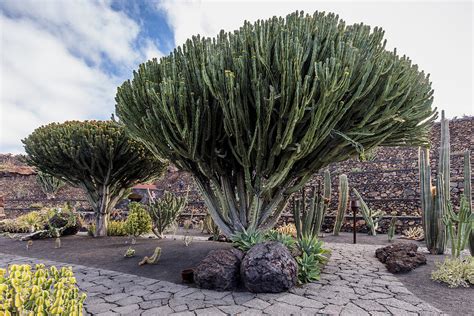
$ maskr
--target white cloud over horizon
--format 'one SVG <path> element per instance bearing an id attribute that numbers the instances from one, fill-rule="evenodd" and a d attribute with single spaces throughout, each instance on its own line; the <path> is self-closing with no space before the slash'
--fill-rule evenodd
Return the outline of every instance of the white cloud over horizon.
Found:
<path id="1" fill-rule="evenodd" d="M 138 48 L 136 44 L 140 30 L 138 24 L 123 13 L 111 9 L 109 1 L 56 1 L 52 2 L 32 1 L 4 1 L 0 18 L 1 38 L 0 61 L 0 99 L 1 105 L 0 152 L 23 152 L 21 141 L 37 127 L 52 122 L 61 122 L 67 120 L 108 119 L 114 111 L 114 100 L 116 88 L 124 79 L 129 77 L 139 63 L 152 57 L 159 57 L 163 55 L 151 39 L 142 39 Z"/>

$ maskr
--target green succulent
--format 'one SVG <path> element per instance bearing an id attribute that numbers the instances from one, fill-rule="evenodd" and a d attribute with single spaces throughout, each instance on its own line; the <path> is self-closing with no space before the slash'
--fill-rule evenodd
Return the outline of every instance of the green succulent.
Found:
<path id="1" fill-rule="evenodd" d="M 253 230 L 244 230 L 240 232 L 235 233 L 237 234 L 232 235 L 231 239 L 234 247 L 235 247 L 245 252 L 247 251 L 255 245 L 257 244 L 265 241 L 265 237 L 263 233 L 259 231 Z"/>
<path id="2" fill-rule="evenodd" d="M 294 237 L 290 235 L 279 232 L 275 230 L 271 230 L 266 233 L 265 237 L 267 240 L 276 241 L 281 243 L 284 245 L 291 251 L 293 250 L 296 244 L 296 241 Z"/>
<path id="3" fill-rule="evenodd" d="M 298 240 L 298 246 L 302 253 L 308 256 L 314 256 L 314 259 L 318 261 L 319 263 L 324 264 L 328 261 L 328 254 L 330 254 L 330 250 L 323 248 L 323 242 L 317 239 L 319 238 L 312 236 L 314 237 L 303 237 Z"/>
<path id="4" fill-rule="evenodd" d="M 150 232 L 152 229 L 152 220 L 150 216 L 142 204 L 136 202 L 132 202 L 129 206 L 130 211 L 127 219 L 125 223 L 125 229 L 130 236 L 138 237 L 142 234 Z"/>
<path id="5" fill-rule="evenodd" d="M 315 254 L 308 255 L 307 253 L 303 252 L 302 256 L 296 257 L 296 259 L 298 266 L 298 283 L 301 284 L 309 283 L 320 279 L 320 266 L 319 261 Z"/>

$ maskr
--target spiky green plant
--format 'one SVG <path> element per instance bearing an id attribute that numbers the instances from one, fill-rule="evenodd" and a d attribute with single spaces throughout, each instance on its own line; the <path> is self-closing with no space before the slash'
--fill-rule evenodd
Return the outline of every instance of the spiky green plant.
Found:
<path id="1" fill-rule="evenodd" d="M 220 231 L 219 227 L 216 225 L 210 214 L 206 214 L 206 215 L 203 222 L 203 231 L 207 232 L 208 234 L 212 234 L 212 238 L 215 242 L 216 241 L 219 239 Z"/>
<path id="2" fill-rule="evenodd" d="M 375 211 L 368 207 L 368 206 L 358 191 L 354 188 L 353 191 L 360 202 L 360 210 L 365 222 L 366 226 L 368 227 L 369 231 L 368 230 L 369 235 L 375 236 L 377 231 L 379 222 L 382 220 L 384 214 L 383 212 L 379 210 L 375 210 Z"/>
<path id="3" fill-rule="evenodd" d="M 265 236 L 262 232 L 255 230 L 243 230 L 245 231 L 238 232 L 235 234 L 231 236 L 231 238 L 233 246 L 245 252 L 247 251 L 255 245 L 257 244 L 265 241 Z"/>
<path id="4" fill-rule="evenodd" d="M 159 238 L 163 238 L 165 230 L 178 220 L 177 219 L 186 206 L 187 202 L 187 197 L 179 197 L 172 193 L 168 192 L 164 192 L 163 196 L 161 198 L 157 199 L 152 198 L 150 193 L 149 195 L 150 197 L 148 206 L 148 210 L 152 220 L 153 224 L 152 230 L 155 235 Z"/>
<path id="5" fill-rule="evenodd" d="M 453 210 L 451 203 L 448 204 L 447 211 L 443 219 L 446 226 L 449 237 L 451 244 L 451 248 L 453 258 L 458 258 L 463 250 L 465 249 L 467 244 L 468 244 L 474 222 L 474 215 L 468 205 L 468 201 L 464 195 L 462 195 L 461 198 L 459 211 L 456 214 Z"/>
<path id="6" fill-rule="evenodd" d="M 165 169 L 166 165 L 149 152 L 144 145 L 130 138 L 122 126 L 112 121 L 70 121 L 63 123 L 53 123 L 38 128 L 23 141 L 27 155 L 27 162 L 41 171 L 62 179 L 72 185 L 83 189 L 90 204 L 96 215 L 96 236 L 105 236 L 107 231 L 107 222 L 108 216 L 118 201 L 127 196 L 131 187 L 138 183 L 148 181 L 159 177 Z"/>
<path id="7" fill-rule="evenodd" d="M 298 284 L 304 284 L 316 281 L 320 279 L 320 263 L 314 255 L 309 255 L 305 252 L 300 256 L 296 257 L 296 261 L 298 265 Z"/>
<path id="8" fill-rule="evenodd" d="M 40 187 L 42 191 L 46 194 L 48 200 L 49 199 L 54 198 L 59 189 L 64 186 L 65 182 L 60 179 L 47 173 L 42 172 L 38 171 L 36 175 L 36 181 Z"/>
<path id="9" fill-rule="evenodd" d="M 319 263 L 324 264 L 328 261 L 328 256 L 331 252 L 327 249 L 323 248 L 323 242 L 313 235 L 312 237 L 304 237 L 297 240 L 297 244 L 299 249 L 300 249 L 301 253 L 305 253 L 309 256 L 314 256 Z"/>
<path id="10" fill-rule="evenodd" d="M 428 132 L 437 112 L 431 109 L 433 91 L 428 77 L 405 56 L 399 57 L 395 51 L 385 51 L 384 31 L 377 27 L 373 29 L 363 24 L 346 25 L 337 15 L 317 12 L 311 15 L 296 11 L 285 18 L 276 17 L 245 24 L 239 29 L 228 33 L 223 31 L 215 38 L 194 37 L 165 57 L 149 61 L 139 66 L 132 79 L 118 88 L 116 112 L 133 137 L 141 141 L 158 156 L 169 159 L 179 168 L 192 174 L 208 208 L 216 223 L 227 236 L 246 229 L 270 230 L 278 220 L 291 194 L 301 189 L 314 173 L 334 162 L 342 161 L 378 146 L 428 145 Z"/>
<path id="11" fill-rule="evenodd" d="M 339 187 L 338 185 L 339 190 L 338 204 L 333 233 L 333 235 L 338 236 L 344 221 L 345 215 L 347 208 L 349 200 L 349 194 L 348 179 L 346 174 L 341 174 L 339 177 Z"/>
<path id="12" fill-rule="evenodd" d="M 443 220 L 447 212 L 447 209 L 450 202 L 450 145 L 449 122 L 445 117 L 444 111 L 442 111 L 441 118 L 441 135 L 439 153 L 437 178 L 435 187 L 432 186 L 430 161 L 429 156 L 429 149 L 425 147 L 419 149 L 419 172 L 421 192 L 421 206 L 423 214 L 423 226 L 426 245 L 431 254 L 443 254 L 445 250 L 447 238 L 446 233 L 446 228 Z"/>
<path id="13" fill-rule="evenodd" d="M 331 183 L 330 172 L 326 170 L 323 176 L 323 186 L 321 190 L 321 183 L 319 183 L 318 187 L 312 186 L 310 196 L 307 198 L 305 187 L 301 191 L 301 199 L 293 199 L 293 216 L 297 232 L 297 238 L 300 239 L 304 236 L 319 236 L 320 231 L 324 220 L 325 214 L 330 202 L 331 194 Z"/>
<path id="14" fill-rule="evenodd" d="M 293 250 L 296 244 L 296 241 L 294 237 L 290 235 L 281 233 L 276 230 L 272 230 L 268 231 L 265 236 L 265 239 L 268 240 L 273 241 L 277 241 L 283 244 L 284 245 L 291 251 Z"/>

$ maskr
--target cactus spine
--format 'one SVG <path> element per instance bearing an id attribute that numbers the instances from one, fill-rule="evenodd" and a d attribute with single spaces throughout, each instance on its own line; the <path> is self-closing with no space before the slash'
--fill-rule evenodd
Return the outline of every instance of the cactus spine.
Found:
<path id="1" fill-rule="evenodd" d="M 428 249 L 431 254 L 443 254 L 445 250 L 446 240 L 446 230 L 443 219 L 446 213 L 449 204 L 450 180 L 450 147 L 449 122 L 445 117 L 443 110 L 441 116 L 441 136 L 439 154 L 438 172 L 436 180 L 436 186 L 432 188 L 430 160 L 428 148 L 420 148 L 419 153 L 419 168 L 421 192 L 421 204 L 423 215 L 423 225 L 426 244 Z"/>
<path id="2" fill-rule="evenodd" d="M 330 172 L 326 170 L 323 176 L 323 187 L 321 191 L 321 185 L 320 183 L 317 190 L 313 185 L 311 191 L 311 196 L 307 199 L 304 187 L 301 191 L 301 199 L 295 200 L 294 201 L 293 215 L 297 232 L 298 239 L 305 237 L 318 236 L 331 198 L 331 183 Z"/>
<path id="3" fill-rule="evenodd" d="M 346 174 L 341 174 L 339 177 L 339 196 L 338 205 L 333 232 L 333 236 L 338 236 L 342 226 L 344 219 L 349 199 L 348 188 L 348 179 Z"/>

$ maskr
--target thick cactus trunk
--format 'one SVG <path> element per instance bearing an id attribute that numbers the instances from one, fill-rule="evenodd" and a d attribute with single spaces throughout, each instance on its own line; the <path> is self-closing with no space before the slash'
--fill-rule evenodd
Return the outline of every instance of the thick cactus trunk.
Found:
<path id="1" fill-rule="evenodd" d="M 346 212 L 349 199 L 348 186 L 348 180 L 347 175 L 341 174 L 339 177 L 339 196 L 337 212 L 333 231 L 333 235 L 338 236 L 344 221 L 345 213 Z"/>

